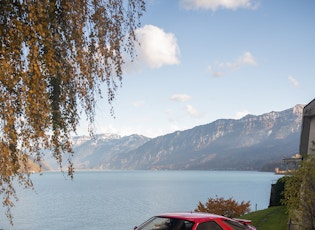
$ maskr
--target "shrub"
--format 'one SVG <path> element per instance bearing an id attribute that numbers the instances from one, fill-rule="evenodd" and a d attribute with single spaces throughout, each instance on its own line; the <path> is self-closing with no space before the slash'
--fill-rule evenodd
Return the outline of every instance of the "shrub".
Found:
<path id="1" fill-rule="evenodd" d="M 200 202 L 199 203 L 197 209 L 194 210 L 197 212 L 204 212 L 211 213 L 224 216 L 231 218 L 233 218 L 238 217 L 247 213 L 250 211 L 250 201 L 244 202 L 243 200 L 240 204 L 232 198 L 226 199 L 225 198 L 216 196 L 216 198 L 209 198 L 207 202 L 204 204 Z"/>

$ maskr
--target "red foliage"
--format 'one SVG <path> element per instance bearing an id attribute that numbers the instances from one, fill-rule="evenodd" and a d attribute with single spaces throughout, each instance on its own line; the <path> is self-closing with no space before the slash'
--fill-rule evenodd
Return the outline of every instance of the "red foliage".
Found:
<path id="1" fill-rule="evenodd" d="M 216 195 L 216 198 L 209 198 L 207 202 L 204 204 L 200 202 L 199 203 L 197 209 L 194 210 L 197 212 L 202 212 L 211 213 L 224 216 L 231 218 L 233 218 L 238 217 L 247 213 L 250 211 L 250 201 L 244 202 L 243 200 L 240 204 L 232 198 L 226 199 L 222 197 L 217 197 Z"/>

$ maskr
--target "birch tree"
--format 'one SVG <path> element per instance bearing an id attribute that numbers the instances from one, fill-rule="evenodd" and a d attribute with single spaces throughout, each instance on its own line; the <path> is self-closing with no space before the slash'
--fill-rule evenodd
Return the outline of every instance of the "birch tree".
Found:
<path id="1" fill-rule="evenodd" d="M 31 159 L 41 163 L 44 150 L 50 152 L 61 166 L 62 162 L 68 161 L 68 173 L 71 178 L 74 172 L 71 160 L 72 151 L 70 137 L 76 130 L 81 113 L 84 112 L 90 124 L 94 122 L 96 96 L 105 94 L 112 111 L 112 103 L 121 84 L 123 74 L 122 67 L 124 61 L 123 56 L 127 54 L 133 58 L 135 54 L 134 46 L 137 41 L 135 34 L 135 30 L 140 27 L 140 19 L 146 8 L 143 0 L 6 0 L 1 0 L 0 9 L 0 192 L 6 212 L 7 217 L 12 221 L 11 209 L 17 199 L 15 188 L 12 181 L 16 179 L 19 183 L 28 188 L 33 186 L 27 168 L 27 162 Z M 105 85 L 106 92 L 102 92 L 100 85 Z"/>

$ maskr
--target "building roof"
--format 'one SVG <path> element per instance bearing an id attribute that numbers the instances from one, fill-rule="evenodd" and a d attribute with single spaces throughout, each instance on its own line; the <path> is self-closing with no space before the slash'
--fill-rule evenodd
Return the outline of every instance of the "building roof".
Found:
<path id="1" fill-rule="evenodd" d="M 315 116 L 315 99 L 314 99 L 304 107 L 303 112 L 303 117 L 306 116 Z"/>

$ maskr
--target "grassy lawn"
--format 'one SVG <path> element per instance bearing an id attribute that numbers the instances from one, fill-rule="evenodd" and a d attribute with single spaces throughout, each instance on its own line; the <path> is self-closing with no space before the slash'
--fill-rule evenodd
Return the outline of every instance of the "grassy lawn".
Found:
<path id="1" fill-rule="evenodd" d="M 287 228 L 288 216 L 286 212 L 286 207 L 284 206 L 275 206 L 277 207 L 272 207 L 267 209 L 254 212 L 245 215 L 240 218 L 245 219 L 253 220 L 252 221 L 252 225 L 256 227 L 259 230 L 286 230 Z"/>

